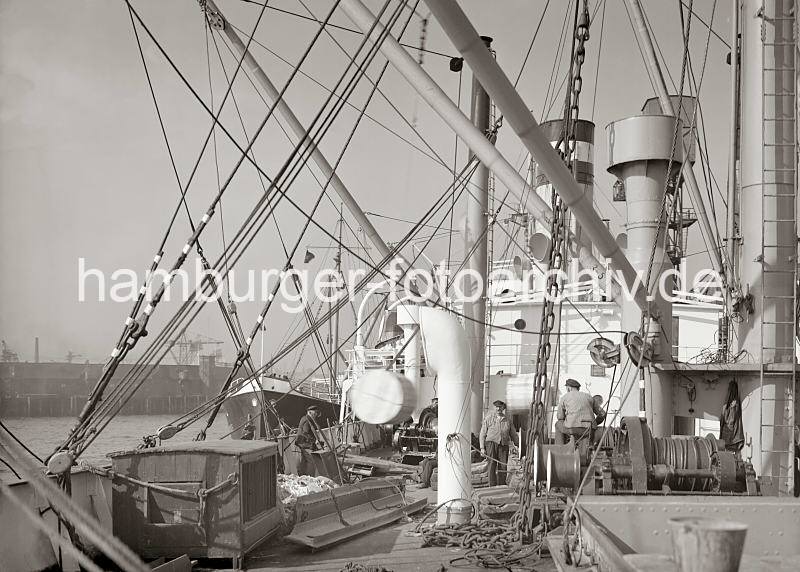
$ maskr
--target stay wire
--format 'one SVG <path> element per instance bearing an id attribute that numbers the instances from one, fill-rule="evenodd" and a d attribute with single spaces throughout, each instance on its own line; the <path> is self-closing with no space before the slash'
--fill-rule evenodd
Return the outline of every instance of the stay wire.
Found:
<path id="1" fill-rule="evenodd" d="M 320 23 L 320 22 L 317 18 L 305 16 L 301 14 L 284 9 L 278 8 L 273 6 L 269 6 L 269 9 L 309 21 Z M 407 48 L 426 53 L 428 53 L 450 59 L 455 56 L 428 49 L 424 49 L 414 45 L 401 43 L 402 46 Z M 362 31 L 335 24 L 329 24 L 330 28 L 336 29 L 362 35 Z M 240 0 L 241 2 L 255 4 L 260 4 L 254 0 Z"/>
<path id="2" fill-rule="evenodd" d="M 599 75 L 599 70 L 601 61 L 604 31 L 604 26 L 607 2 L 607 0 L 602 0 L 603 7 L 602 10 L 600 35 L 598 44 L 597 61 L 593 93 L 591 118 L 589 119 L 593 122 L 594 121 L 598 89 Z"/>
<path id="3" fill-rule="evenodd" d="M 526 53 L 516 78 L 513 84 L 516 89 L 524 71 L 532 51 L 535 41 L 537 38 L 542 25 L 551 0 L 547 0 L 537 25 L 533 34 Z"/>
<path id="4" fill-rule="evenodd" d="M 360 74 L 356 75 L 351 82 L 353 89 L 366 71 L 367 68 L 377 54 L 383 41 L 389 34 L 392 28 L 401 14 L 405 5 L 405 0 L 398 5 L 398 7 L 391 17 L 389 24 L 383 28 L 381 37 L 372 45 L 371 52 L 368 52 L 365 63 L 358 67 Z M 287 264 L 287 268 L 291 268 L 291 261 L 300 245 L 302 238 L 307 230 L 332 178 L 333 173 L 326 182 L 312 210 L 308 219 L 305 223 L 298 239 L 288 257 Z M 361 121 L 365 114 L 362 112 L 357 119 L 333 167 L 333 172 L 335 173 L 349 146 Z M 384 66 L 378 79 L 375 83 L 363 107 L 363 111 L 365 112 L 374 95 L 378 85 L 388 67 L 388 61 Z M 260 327 L 261 322 L 269 308 L 271 300 L 260 315 L 256 327 Z M 218 408 L 212 412 L 207 422 L 206 429 L 210 427 L 213 422 Z M 238 372 L 236 367 L 238 360 L 231 374 L 225 385 L 227 385 Z M 410 21 L 410 15 L 402 31 L 404 32 Z M 339 105 L 336 114 L 342 109 L 343 105 Z M 380 15 L 379 15 L 373 27 L 377 25 Z M 331 378 L 334 378 L 335 372 L 331 371 Z M 205 431 L 201 431 L 202 438 L 205 436 Z M 367 39 L 365 36 L 364 42 L 366 45 Z M 309 325 L 313 329 L 313 323 Z M 253 333 L 248 339 L 252 339 Z M 318 329 L 313 330 L 318 333 Z"/>
<path id="5" fill-rule="evenodd" d="M 155 37 L 132 6 L 128 0 L 126 0 L 130 11 L 135 16 L 139 23 L 176 72 L 190 89 L 206 111 L 210 113 L 214 119 L 212 129 L 206 137 L 203 148 L 204 151 L 210 139 L 215 125 L 219 124 L 218 117 L 222 110 L 222 106 L 227 99 L 227 95 L 231 92 L 232 85 L 230 85 L 222 102 L 218 113 L 214 114 L 205 104 L 202 99 L 186 80 L 183 75 Z M 254 142 L 273 113 L 276 105 L 273 105 L 269 112 L 260 125 L 253 139 L 248 145 L 248 149 L 242 149 L 231 135 L 224 128 L 223 130 L 242 153 L 242 155 L 223 186 L 221 190 L 216 196 L 207 213 L 211 213 L 224 192 L 227 188 L 236 172 L 241 165 L 245 158 L 249 158 L 247 152 Z M 298 66 L 299 67 L 308 56 L 312 48 L 321 34 L 321 30 L 318 30 L 305 52 Z M 285 85 L 279 94 L 278 101 L 280 101 L 297 73 L 296 70 L 290 76 Z M 163 284 L 155 298 L 151 301 L 148 307 L 155 307 L 163 294 L 165 289 Z M 188 191 L 189 186 L 199 163 L 199 158 L 198 158 L 189 180 L 186 184 L 183 195 Z M 146 312 L 140 327 L 143 330 L 149 316 Z M 329 13 L 327 19 L 331 17 L 338 4 L 338 0 Z M 237 72 L 242 66 L 242 62 L 244 58 L 244 53 L 237 66 Z M 74 432 L 63 446 L 66 447 L 72 440 L 74 436 Z M 183 253 L 176 263 L 181 263 L 187 253 Z M 193 232 L 193 238 L 199 238 L 199 231 Z M 122 357 L 133 347 L 128 345 Z M 109 379 L 113 374 L 116 367 L 110 370 Z M 260 19 L 259 19 L 254 27 L 254 34 Z M 263 8 L 261 14 L 263 17 Z M 120 358 L 117 363 L 122 360 Z"/>
<path id="6" fill-rule="evenodd" d="M 245 68 L 244 73 L 246 78 L 253 88 L 255 92 L 268 108 L 270 105 L 260 91 L 246 69 Z M 291 137 L 279 117 L 276 116 L 276 123 L 289 142 L 294 145 Z M 353 233 L 358 244 L 368 253 L 369 251 L 361 240 L 356 234 L 349 222 L 345 218 L 345 223 L 348 229 Z M 220 34 L 220 37 L 229 53 L 236 57 L 236 55 L 233 51 L 224 35 Z M 308 171 L 317 184 L 321 187 L 323 184 L 316 172 L 309 168 Z M 273 217 L 280 241 L 284 244 L 284 240 L 276 218 Z M 327 193 L 325 197 L 335 209 L 335 204 Z M 267 176 L 261 171 L 257 170 L 260 180 Z M 346 102 L 352 108 L 358 110 L 356 106 Z M 237 26 L 231 25 L 231 27 L 238 30 Z M 301 75 L 307 75 L 300 70 Z M 331 90 L 325 88 L 330 94 Z M 253 42 L 258 44 L 257 39 Z M 371 260 L 373 257 L 368 254 Z"/>
<path id="7" fill-rule="evenodd" d="M 145 290 L 139 293 L 134 309 L 127 319 L 122 333 L 114 351 L 105 366 L 100 378 L 96 383 L 90 394 L 86 405 L 80 414 L 78 423 L 70 432 L 60 449 L 65 449 L 74 438 L 83 423 L 97 406 L 107 386 L 120 363 L 145 331 L 148 314 L 140 321 L 134 317 L 143 303 Z M 163 245 L 182 205 L 187 209 L 185 197 L 194 174 L 209 140 L 210 134 L 218 120 L 218 115 L 212 114 L 214 122 L 190 177 L 185 188 L 181 193 L 181 198 L 173 213 L 167 232 L 162 240 L 162 245 L 150 269 L 155 269 L 162 258 Z M 143 64 L 146 65 L 141 44 L 133 18 L 134 15 L 140 23 L 152 38 L 152 34 L 147 30 L 138 14 L 132 6 L 129 0 L 125 0 L 127 5 Z M 266 1 L 254 26 L 252 35 L 254 35 L 266 8 Z M 220 113 L 228 94 L 233 86 L 229 85 L 220 108 Z M 193 230 L 193 236 L 199 238 L 197 231 Z M 148 85 L 153 86 L 147 73 Z M 148 303 L 148 308 L 154 305 L 152 301 Z M 236 71 L 241 68 L 241 59 Z M 202 252 L 198 246 L 198 255 Z"/>
<path id="8" fill-rule="evenodd" d="M 305 141 L 301 141 L 299 145 L 298 143 L 298 149 L 304 142 Z M 321 112 L 322 114 L 322 109 L 320 112 L 320 113 L 315 121 L 315 122 L 319 119 Z M 281 171 L 285 172 L 285 169 L 286 165 L 285 165 L 283 170 Z M 239 164 L 241 164 L 242 160 L 241 158 Z M 310 221 L 310 217 L 306 217 L 309 219 Z M 217 265 L 219 264 L 215 264 L 215 268 Z M 319 32 L 317 35 L 318 38 L 319 34 Z M 237 235 L 237 239 L 238 237 L 240 235 Z M 260 224 L 263 226 L 263 223 Z M 263 124 L 262 122 L 262 126 L 263 128 Z M 387 4 L 388 6 L 388 1 Z M 344 77 L 343 75 L 343 77 L 342 80 Z M 237 259 L 238 261 L 238 256 Z M 151 370 L 152 372 L 152 367 Z M 330 17 L 330 14 L 329 15 Z M 330 101 L 330 98 L 329 99 Z M 257 138 L 257 135 L 256 136 Z M 307 161 L 307 158 L 306 159 Z M 196 313 L 195 314 L 196 316 Z"/>
<path id="9" fill-rule="evenodd" d="M 286 257 L 289 258 L 289 253 L 274 211 L 274 209 L 271 217 L 274 223 L 280 243 Z M 242 131 L 247 141 L 249 137 L 235 94 L 231 94 Z M 212 38 L 221 68 L 227 80 L 228 76 L 216 37 L 212 32 Z M 265 184 L 263 175 L 257 171 L 258 179 L 264 194 L 270 194 Z M 296 289 L 298 294 L 302 295 L 297 276 L 292 273 L 292 280 Z M 313 321 L 313 317 L 309 313 L 309 309 L 304 306 L 304 314 L 307 320 Z M 317 344 L 322 347 L 322 338 L 318 335 L 314 337 Z M 254 150 L 251 149 L 250 153 L 252 157 L 253 162 L 257 162 Z M 227 250 L 225 246 L 223 230 L 223 250 Z M 264 326 L 262 326 L 260 336 L 264 335 Z M 226 273 L 229 273 L 229 271 L 226 260 Z M 249 75 L 245 69 L 245 73 L 250 80 Z M 230 279 L 227 275 L 225 279 Z M 244 334 L 241 339 L 245 339 Z"/>

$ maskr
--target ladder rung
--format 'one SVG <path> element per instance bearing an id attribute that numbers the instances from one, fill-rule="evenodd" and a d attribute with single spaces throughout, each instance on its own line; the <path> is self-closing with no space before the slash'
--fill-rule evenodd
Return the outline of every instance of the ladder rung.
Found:
<path id="1" fill-rule="evenodd" d="M 766 147 L 794 147 L 796 143 L 764 143 L 763 145 Z"/>
<path id="2" fill-rule="evenodd" d="M 792 451 L 780 450 L 766 450 L 762 449 L 761 453 L 763 454 L 770 453 L 777 453 L 788 454 L 793 453 Z M 781 478 L 785 478 L 787 477 L 783 477 Z"/>
<path id="3" fill-rule="evenodd" d="M 775 244 L 765 244 L 761 246 L 763 247 L 761 248 L 781 248 L 794 249 L 796 245 Z"/>
<path id="4" fill-rule="evenodd" d="M 795 167 L 790 167 L 788 168 L 778 168 L 762 169 L 762 172 L 782 172 L 795 171 Z"/>
<path id="5" fill-rule="evenodd" d="M 762 68 L 764 72 L 765 71 L 794 71 L 794 67 L 784 67 L 780 68 Z"/>
<path id="6" fill-rule="evenodd" d="M 766 273 L 775 273 L 790 274 L 794 274 L 795 270 L 778 270 L 764 269 L 763 272 Z"/>
<path id="7" fill-rule="evenodd" d="M 767 375 L 780 376 L 793 376 L 795 372 L 791 371 L 782 371 L 768 370 L 764 370 L 763 374 Z"/>
<path id="8" fill-rule="evenodd" d="M 762 324 L 793 324 L 796 322 L 792 320 L 790 321 L 782 321 L 784 320 L 772 321 L 762 320 Z"/>
<path id="9" fill-rule="evenodd" d="M 766 193 L 761 196 L 766 197 L 780 197 L 793 198 L 795 194 L 776 194 Z M 771 183 L 766 183 L 769 184 Z"/>

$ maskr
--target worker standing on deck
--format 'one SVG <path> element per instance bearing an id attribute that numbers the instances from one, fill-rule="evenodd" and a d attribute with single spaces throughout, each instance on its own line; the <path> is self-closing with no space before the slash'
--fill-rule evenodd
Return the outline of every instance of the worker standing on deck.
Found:
<path id="1" fill-rule="evenodd" d="M 297 475 L 301 475 L 315 476 L 316 472 L 312 452 L 318 449 L 318 441 L 315 429 L 317 427 L 316 418 L 321 414 L 317 405 L 308 406 L 306 415 L 301 418 L 298 427 L 298 431 L 295 442 L 300 452 L 300 459 L 297 465 Z"/>
<path id="2" fill-rule="evenodd" d="M 488 472 L 489 486 L 495 486 L 499 484 L 506 484 L 506 479 L 509 448 L 517 442 L 518 437 L 515 429 L 506 415 L 506 405 L 501 399 L 493 402 L 495 411 L 486 415 L 483 420 L 480 432 L 479 439 L 481 454 L 488 459 Z"/>
<path id="3" fill-rule="evenodd" d="M 570 437 L 574 436 L 577 441 L 591 437 L 597 419 L 605 416 L 605 412 L 588 393 L 580 391 L 581 384 L 576 379 L 567 379 L 566 384 L 566 393 L 560 398 L 557 410 L 556 435 L 557 444 L 564 444 L 568 442 Z"/>

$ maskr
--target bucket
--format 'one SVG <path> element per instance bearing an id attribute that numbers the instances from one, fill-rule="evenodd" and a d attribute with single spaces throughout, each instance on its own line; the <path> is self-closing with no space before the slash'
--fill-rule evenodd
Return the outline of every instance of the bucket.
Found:
<path id="1" fill-rule="evenodd" d="M 690 517 L 669 519 L 672 532 L 673 553 L 679 572 L 738 572 L 748 526 L 741 523 L 719 519 Z"/>

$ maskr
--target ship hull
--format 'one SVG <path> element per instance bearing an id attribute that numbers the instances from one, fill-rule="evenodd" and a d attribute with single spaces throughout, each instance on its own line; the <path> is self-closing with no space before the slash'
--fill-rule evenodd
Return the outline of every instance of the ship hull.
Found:
<path id="1" fill-rule="evenodd" d="M 322 414 L 319 423 L 322 428 L 338 423 L 338 413 L 339 405 L 329 401 L 293 392 L 289 393 L 272 390 L 261 390 L 260 396 L 255 392 L 239 393 L 225 400 L 223 407 L 226 413 L 228 422 L 234 438 L 241 438 L 244 426 L 247 424 L 248 414 L 255 425 L 255 438 L 264 437 L 270 433 L 275 434 L 280 433 L 279 424 L 273 413 L 268 412 L 266 416 L 269 432 L 262 418 L 262 403 L 273 402 L 283 423 L 292 428 L 297 427 L 301 418 L 310 406 L 318 406 Z"/>

